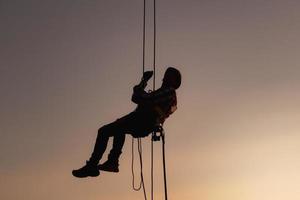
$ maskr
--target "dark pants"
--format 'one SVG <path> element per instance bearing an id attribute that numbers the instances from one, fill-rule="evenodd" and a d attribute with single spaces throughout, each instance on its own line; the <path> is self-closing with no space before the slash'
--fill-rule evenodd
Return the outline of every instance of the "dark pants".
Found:
<path id="1" fill-rule="evenodd" d="M 155 118 L 148 113 L 138 112 L 131 112 L 131 113 L 109 124 L 105 125 L 99 129 L 96 141 L 92 155 L 89 161 L 94 164 L 98 164 L 104 153 L 106 149 L 109 137 L 113 137 L 113 146 L 109 154 L 108 159 L 111 161 L 118 161 L 119 157 L 120 157 L 125 140 L 125 134 L 131 134 L 134 138 L 144 137 L 148 136 L 154 130 L 155 126 Z"/>

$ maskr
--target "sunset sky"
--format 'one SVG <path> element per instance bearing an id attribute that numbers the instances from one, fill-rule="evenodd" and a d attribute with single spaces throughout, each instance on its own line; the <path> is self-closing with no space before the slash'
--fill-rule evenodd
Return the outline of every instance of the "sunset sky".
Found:
<path id="1" fill-rule="evenodd" d="M 178 110 L 165 122 L 169 200 L 300 200 L 300 194 L 300 1 L 293 0 L 157 0 L 157 77 L 156 84 L 160 85 L 163 73 L 168 66 L 177 67 L 182 73 L 182 86 L 178 91 Z M 42 0 L 0 0 L 0 200 L 142 200 L 143 192 L 133 192 L 131 185 L 131 137 L 127 136 L 120 162 L 120 173 L 115 174 L 103 172 L 98 178 L 76 179 L 71 175 L 71 171 L 82 166 L 89 157 L 95 141 L 98 128 L 132 111 L 136 107 L 130 100 L 133 86 L 140 80 L 142 63 L 142 0 Z M 163 199 L 163 183 L 160 143 L 155 143 L 155 199 Z M 148 0 L 147 21 L 147 50 L 146 69 L 152 69 L 152 1 Z M 145 181 L 148 195 L 150 191 L 150 138 L 144 138 L 143 143 Z M 139 167 L 135 165 L 137 176 Z"/>

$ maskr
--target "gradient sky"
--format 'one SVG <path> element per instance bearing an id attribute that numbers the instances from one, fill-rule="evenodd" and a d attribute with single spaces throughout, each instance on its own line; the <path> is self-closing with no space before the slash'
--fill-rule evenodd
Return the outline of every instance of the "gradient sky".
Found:
<path id="1" fill-rule="evenodd" d="M 169 197 L 173 200 L 300 200 L 300 194 L 300 49 L 300 1 L 291 0 L 157 0 L 157 52 L 157 85 L 159 85 L 163 73 L 167 66 L 174 66 L 181 70 L 183 77 L 182 87 L 178 91 L 178 111 L 166 121 Z M 91 153 L 98 128 L 133 110 L 135 106 L 130 100 L 133 85 L 139 81 L 141 72 L 142 1 L 98 0 L 85 1 L 81 0 L 26 0 L 0 0 L 0 177 L 0 199 L 11 200 L 67 200 L 94 200 L 98 199 L 119 200 L 143 200 L 143 192 L 133 192 L 131 188 L 131 138 L 127 136 L 119 174 L 103 173 L 98 178 L 78 179 L 71 176 L 71 170 L 82 166 Z M 162 199 L 163 195 L 160 144 L 155 144 L 155 199 Z M 145 176 L 148 192 L 150 188 L 149 153 L 150 138 L 145 138 L 144 143 Z M 147 28 L 147 69 L 151 69 L 151 41 L 152 28 Z M 153 25 L 148 14 L 147 24 Z M 152 8 L 149 0 L 149 10 Z"/>

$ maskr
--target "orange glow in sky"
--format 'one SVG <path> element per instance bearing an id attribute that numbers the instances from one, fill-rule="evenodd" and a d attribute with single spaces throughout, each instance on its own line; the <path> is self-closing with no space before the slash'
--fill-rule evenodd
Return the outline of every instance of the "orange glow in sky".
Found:
<path id="1" fill-rule="evenodd" d="M 163 73 L 168 66 L 176 66 L 183 74 L 182 86 L 178 91 L 178 110 L 165 122 L 169 198 L 176 200 L 300 200 L 300 77 L 300 25 L 300 2 L 291 0 L 257 1 L 241 1 L 235 0 L 221 1 L 165 0 L 157 2 L 157 74 L 156 85 L 160 85 Z M 0 90 L 1 94 L 0 105 L 0 200 L 51 200 L 55 199 L 90 200 L 139 200 L 144 198 L 142 192 L 133 192 L 131 185 L 131 136 L 127 137 L 120 163 L 120 174 L 102 173 L 98 178 L 77 179 L 71 176 L 72 169 L 81 167 L 89 157 L 96 138 L 98 128 L 132 111 L 136 107 L 130 100 L 132 88 L 140 79 L 141 73 L 142 1 L 27 1 L 0 1 Z M 163 192 L 160 144 L 155 144 L 155 199 L 163 199 Z M 148 196 L 150 191 L 150 138 L 144 138 L 144 170 Z M 147 38 L 146 65 L 148 70 L 152 64 L 152 40 Z M 150 14 L 148 22 L 151 26 Z"/>

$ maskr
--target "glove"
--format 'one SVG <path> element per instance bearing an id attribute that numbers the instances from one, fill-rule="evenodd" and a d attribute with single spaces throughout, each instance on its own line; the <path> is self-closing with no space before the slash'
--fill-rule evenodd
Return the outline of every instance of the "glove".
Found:
<path id="1" fill-rule="evenodd" d="M 144 73 L 142 79 L 143 81 L 147 82 L 153 75 L 153 71 L 147 71 L 145 72 Z"/>

